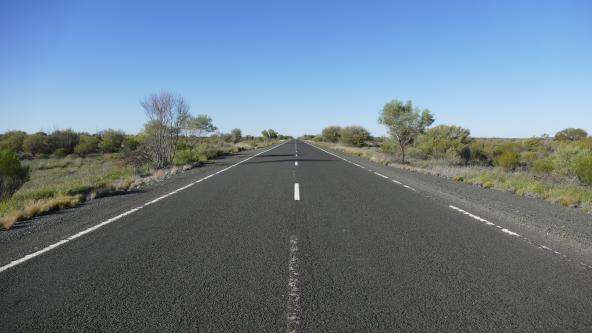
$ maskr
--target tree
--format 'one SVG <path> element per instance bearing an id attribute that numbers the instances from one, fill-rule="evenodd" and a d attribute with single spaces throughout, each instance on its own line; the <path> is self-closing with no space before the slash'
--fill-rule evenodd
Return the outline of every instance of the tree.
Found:
<path id="1" fill-rule="evenodd" d="M 23 151 L 23 145 L 24 141 L 27 136 L 26 132 L 20 131 L 10 131 L 2 135 L 0 142 L 0 149 L 7 149 L 12 151 L 18 153 Z"/>
<path id="2" fill-rule="evenodd" d="M 242 131 L 238 128 L 234 128 L 236 129 L 232 129 L 230 135 L 231 133 L 232 142 L 234 143 L 238 143 L 242 138 Z"/>
<path id="3" fill-rule="evenodd" d="M 369 140 L 370 136 L 369 132 L 364 128 L 360 126 L 349 126 L 343 128 L 340 132 L 341 141 L 345 144 L 357 146 L 363 146 L 367 140 Z"/>
<path id="4" fill-rule="evenodd" d="M 267 140 L 272 139 L 277 139 L 279 134 L 278 133 L 278 132 L 272 129 L 267 129 L 269 130 L 264 130 L 261 132 L 263 137 Z"/>
<path id="5" fill-rule="evenodd" d="M 74 152 L 74 147 L 78 144 L 79 140 L 79 134 L 70 129 L 64 130 L 57 130 L 51 133 L 48 137 L 48 141 L 50 148 L 56 155 L 63 156 L 70 154 Z"/>
<path id="6" fill-rule="evenodd" d="M 122 148 L 123 141 L 125 140 L 125 133 L 120 130 L 107 129 L 101 133 L 102 141 L 100 144 L 101 151 L 108 153 L 112 153 L 119 152 Z"/>
<path id="7" fill-rule="evenodd" d="M 555 140 L 562 141 L 575 141 L 580 140 L 586 138 L 588 134 L 587 133 L 586 131 L 580 128 L 567 128 L 565 129 L 560 131 L 555 134 Z"/>
<path id="8" fill-rule="evenodd" d="M 384 124 L 388 129 L 390 134 L 397 142 L 401 151 L 401 161 L 405 164 L 405 148 L 415 140 L 419 134 L 424 133 L 426 128 L 434 122 L 434 118 L 431 112 L 427 109 L 421 110 L 413 105 L 411 101 L 403 102 L 396 100 L 392 100 L 384 105 L 379 118 L 379 123 Z"/>
<path id="9" fill-rule="evenodd" d="M 191 134 L 196 136 L 199 138 L 206 134 L 211 133 L 217 130 L 217 127 L 213 125 L 212 118 L 204 114 L 193 117 L 189 117 L 187 121 L 187 125 L 188 129 Z"/>
<path id="10" fill-rule="evenodd" d="M 185 100 L 181 97 L 168 92 L 163 91 L 158 94 L 152 94 L 146 97 L 140 103 L 144 109 L 149 121 L 145 126 L 144 133 L 146 137 L 146 144 L 150 157 L 156 168 L 163 168 L 171 164 L 174 158 L 178 139 L 188 115 L 189 110 L 189 106 Z"/>
<path id="11" fill-rule="evenodd" d="M 323 139 L 323 141 L 330 142 L 336 142 L 340 140 L 342 128 L 339 126 L 330 126 L 323 129 L 321 135 Z"/>
<path id="12" fill-rule="evenodd" d="M 86 134 L 81 134 L 79 142 L 74 148 L 75 153 L 81 156 L 85 156 L 89 154 L 95 153 L 98 151 L 100 140 L 95 136 L 90 135 Z"/>
<path id="13" fill-rule="evenodd" d="M 43 132 L 39 132 L 28 136 L 24 139 L 23 146 L 23 150 L 27 153 L 33 155 L 47 154 L 51 153 L 50 147 L 49 147 L 47 134 Z"/>
<path id="14" fill-rule="evenodd" d="M 21 164 L 15 152 L 7 149 L 0 150 L 0 199 L 8 198 L 18 190 L 29 178 L 29 168 L 21 166 Z"/>

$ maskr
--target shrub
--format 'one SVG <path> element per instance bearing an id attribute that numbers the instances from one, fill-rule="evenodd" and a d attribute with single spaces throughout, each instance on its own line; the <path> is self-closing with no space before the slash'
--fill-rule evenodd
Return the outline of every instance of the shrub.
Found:
<path id="1" fill-rule="evenodd" d="M 79 135 L 70 129 L 64 130 L 58 130 L 51 133 L 48 137 L 48 141 L 51 151 L 54 151 L 54 155 L 59 156 L 65 156 L 74 152 L 74 147 L 78 144 L 79 140 Z M 61 152 L 57 152 L 58 149 Z"/>
<path id="2" fill-rule="evenodd" d="M 85 156 L 89 154 L 95 153 L 98 151 L 99 141 L 97 137 L 86 134 L 81 134 L 79 142 L 74 148 L 75 153 L 81 156 Z"/>
<path id="3" fill-rule="evenodd" d="M 232 129 L 230 134 L 231 134 L 232 141 L 233 143 L 237 143 L 241 141 L 242 139 L 242 132 L 239 128 L 235 128 L 233 129 Z"/>
<path id="4" fill-rule="evenodd" d="M 464 164 L 465 165 L 466 165 L 471 161 L 472 157 L 472 153 L 470 147 L 471 146 L 465 145 L 460 151 L 459 155 Z"/>
<path id="5" fill-rule="evenodd" d="M 563 130 L 556 133 L 554 139 L 560 141 L 573 141 L 580 140 L 586 138 L 588 134 L 585 130 L 578 128 L 568 128 Z"/>
<path id="6" fill-rule="evenodd" d="M 57 148 L 53 153 L 53 157 L 58 158 L 63 158 L 67 156 L 68 154 L 68 152 L 63 148 Z"/>
<path id="7" fill-rule="evenodd" d="M 19 131 L 10 131 L 2 135 L 0 142 L 0 149 L 4 149 L 9 150 L 15 152 L 23 152 L 23 142 L 27 135 L 25 132 Z"/>
<path id="8" fill-rule="evenodd" d="M 178 165 L 183 164 L 187 164 L 196 162 L 200 160 L 200 154 L 196 151 L 190 148 L 187 148 L 183 149 L 177 150 L 174 158 L 174 164 Z"/>
<path id="9" fill-rule="evenodd" d="M 576 174 L 581 181 L 586 184 L 592 185 L 592 155 L 584 156 L 577 159 L 575 163 L 575 170 Z"/>
<path id="10" fill-rule="evenodd" d="M 28 136 L 24 139 L 23 146 L 23 150 L 27 153 L 34 155 L 48 154 L 52 152 L 51 151 L 48 141 L 47 134 L 40 132 Z"/>
<path id="11" fill-rule="evenodd" d="M 342 128 L 339 126 L 330 126 L 323 129 L 321 135 L 323 139 L 323 141 L 330 142 L 336 142 L 340 140 Z"/>
<path id="12" fill-rule="evenodd" d="M 548 159 L 541 159 L 539 160 L 535 160 L 532 162 L 531 169 L 533 172 L 540 173 L 551 173 L 554 169 L 554 163 L 552 160 Z"/>
<path id="13" fill-rule="evenodd" d="M 363 146 L 370 137 L 369 132 L 364 128 L 360 126 L 348 126 L 341 130 L 341 143 L 357 146 Z"/>
<path id="14" fill-rule="evenodd" d="M 576 160 L 590 154 L 590 151 L 584 149 L 578 145 L 573 143 L 563 143 L 558 146 L 553 155 L 555 163 L 555 170 L 558 174 L 568 176 L 575 176 L 576 172 L 575 168 Z"/>
<path id="15" fill-rule="evenodd" d="M 123 142 L 125 138 L 125 132 L 111 129 L 107 129 L 101 133 L 102 141 L 100 147 L 103 152 L 109 153 L 113 153 L 121 151 Z"/>
<path id="16" fill-rule="evenodd" d="M 126 136 L 121 145 L 122 147 L 122 151 L 127 152 L 131 152 L 137 150 L 140 145 L 140 142 L 133 136 Z"/>
<path id="17" fill-rule="evenodd" d="M 504 168 L 506 170 L 511 170 L 515 168 L 515 167 L 519 165 L 520 157 L 517 153 L 511 150 L 508 150 L 503 152 L 494 159 L 494 165 L 497 166 Z"/>
<path id="18" fill-rule="evenodd" d="M 0 199 L 12 196 L 25 182 L 29 180 L 29 168 L 21 166 L 21 164 L 16 154 L 9 150 L 3 149 L 5 150 L 0 150 Z"/>

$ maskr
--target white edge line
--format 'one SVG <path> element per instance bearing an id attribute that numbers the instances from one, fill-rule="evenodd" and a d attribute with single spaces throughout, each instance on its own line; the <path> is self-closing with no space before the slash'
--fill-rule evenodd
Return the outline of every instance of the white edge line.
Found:
<path id="1" fill-rule="evenodd" d="M 27 261 L 40 255 L 56 248 L 66 243 L 98 229 L 108 224 L 112 223 L 145 207 L 155 203 L 171 195 L 188 188 L 202 181 L 228 170 L 253 158 L 267 152 L 277 148 L 289 141 L 285 142 L 244 159 L 222 170 L 216 172 L 175 190 L 150 201 L 138 207 L 129 210 L 123 213 L 108 219 L 100 223 L 75 234 L 30 254 L 28 254 L 21 258 L 13 261 L 5 265 L 0 267 L 0 273 Z"/>

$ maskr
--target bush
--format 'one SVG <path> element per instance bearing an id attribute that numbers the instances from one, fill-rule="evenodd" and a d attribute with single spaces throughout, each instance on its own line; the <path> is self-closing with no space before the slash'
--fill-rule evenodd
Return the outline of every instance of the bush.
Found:
<path id="1" fill-rule="evenodd" d="M 103 152 L 109 153 L 113 153 L 121 151 L 122 147 L 125 137 L 125 132 L 121 131 L 110 129 L 101 132 L 102 141 L 100 147 Z"/>
<path id="2" fill-rule="evenodd" d="M 233 129 L 232 129 L 230 134 L 231 134 L 232 141 L 233 143 L 237 143 L 241 141 L 242 139 L 242 132 L 239 128 L 235 128 Z"/>
<path id="3" fill-rule="evenodd" d="M 349 126 L 341 129 L 341 142 L 345 144 L 357 146 L 363 146 L 370 137 L 369 132 L 364 128 L 360 126 Z"/>
<path id="4" fill-rule="evenodd" d="M 511 150 L 507 150 L 498 155 L 494 160 L 494 165 L 497 166 L 501 167 L 506 170 L 511 170 L 515 168 L 515 167 L 519 165 L 520 158 L 519 154 Z"/>
<path id="5" fill-rule="evenodd" d="M 323 129 L 321 135 L 323 139 L 323 141 L 330 142 L 338 142 L 341 136 L 341 134 L 342 128 L 338 126 L 331 126 Z"/>
<path id="6" fill-rule="evenodd" d="M 95 153 L 98 151 L 99 141 L 97 137 L 86 134 L 81 134 L 79 143 L 74 147 L 74 152 L 81 156 L 85 156 L 89 154 Z"/>
<path id="7" fill-rule="evenodd" d="M 573 143 L 563 143 L 558 146 L 553 155 L 555 163 L 555 170 L 558 174 L 568 176 L 575 176 L 576 174 L 575 165 L 577 160 L 583 157 L 590 155 L 590 151 L 584 149 L 578 145 Z"/>
<path id="8" fill-rule="evenodd" d="M 24 140 L 23 145 L 23 149 L 25 152 L 35 156 L 39 155 L 50 154 L 51 150 L 48 142 L 47 133 L 39 132 L 28 136 Z"/>
<path id="9" fill-rule="evenodd" d="M 136 151 L 140 145 L 140 142 L 135 137 L 131 136 L 126 136 L 121 145 L 122 147 L 122 151 L 125 152 L 129 152 Z"/>
<path id="10" fill-rule="evenodd" d="M 196 151 L 190 148 L 187 148 L 183 149 L 177 150 L 174 158 L 174 164 L 179 165 L 184 164 L 188 164 L 192 163 L 197 162 L 200 160 L 200 154 Z"/>
<path id="11" fill-rule="evenodd" d="M 459 155 L 463 163 L 466 165 L 471 161 L 472 157 L 472 153 L 470 147 L 471 146 L 466 145 L 460 150 Z"/>
<path id="12" fill-rule="evenodd" d="M 29 180 L 29 168 L 21 166 L 21 164 L 16 154 L 9 150 L 5 149 L 0 151 L 0 199 L 7 198 L 11 196 L 27 181 Z"/>
<path id="13" fill-rule="evenodd" d="M 533 172 L 540 173 L 551 173 L 554 169 L 554 163 L 552 160 L 548 159 L 542 159 L 540 160 L 536 160 L 532 162 L 531 169 Z"/>
<path id="14" fill-rule="evenodd" d="M 577 159 L 575 163 L 575 170 L 576 174 L 581 181 L 586 184 L 592 185 L 592 156 L 584 156 Z"/>
<path id="15" fill-rule="evenodd" d="M 568 128 L 563 130 L 556 133 L 554 139 L 560 141 L 573 141 L 580 140 L 586 138 L 588 134 L 585 130 L 578 128 Z"/>
<path id="16" fill-rule="evenodd" d="M 23 152 L 23 142 L 27 135 L 25 132 L 19 131 L 10 131 L 2 135 L 0 142 L 0 149 L 9 150 L 15 152 Z"/>
<path id="17" fill-rule="evenodd" d="M 51 133 L 48 137 L 48 142 L 51 151 L 53 151 L 55 156 L 65 156 L 74 152 L 74 147 L 78 144 L 79 140 L 79 135 L 70 129 L 64 130 L 58 130 Z"/>

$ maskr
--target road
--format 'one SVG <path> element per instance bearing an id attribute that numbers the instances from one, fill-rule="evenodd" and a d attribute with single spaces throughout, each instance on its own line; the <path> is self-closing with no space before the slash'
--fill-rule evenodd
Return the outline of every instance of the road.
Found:
<path id="1" fill-rule="evenodd" d="M 295 331 L 592 331 L 592 270 L 500 225 L 498 221 L 471 213 L 468 209 L 426 196 L 421 190 L 300 141 L 292 140 L 201 178 L 111 219 L 94 221 L 95 229 L 85 231 L 3 269 L 0 273 L 0 323 L 2 331 Z"/>

